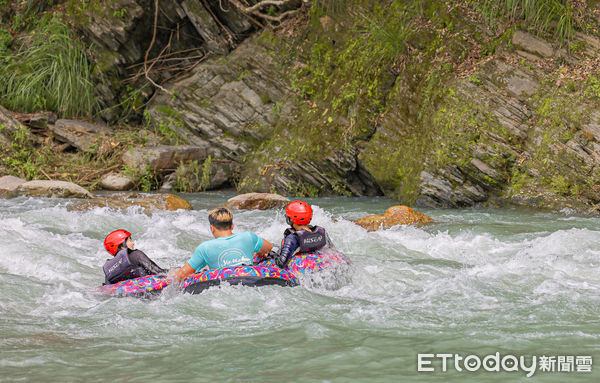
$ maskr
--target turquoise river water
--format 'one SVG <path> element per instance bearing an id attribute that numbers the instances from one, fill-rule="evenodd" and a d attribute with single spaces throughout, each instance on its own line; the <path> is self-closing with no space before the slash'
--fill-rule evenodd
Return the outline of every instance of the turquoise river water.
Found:
<path id="1" fill-rule="evenodd" d="M 400 227 L 369 233 L 350 222 L 367 214 L 380 214 L 395 202 L 385 199 L 324 198 L 309 200 L 315 208 L 314 222 L 326 228 L 336 246 L 354 262 L 343 274 L 325 272 L 303 280 L 301 287 L 251 287 L 231 286 L 210 289 L 198 295 L 183 295 L 171 288 L 155 299 L 115 298 L 92 290 L 103 282 L 102 266 L 108 255 L 101 244 L 105 235 L 116 227 L 130 230 L 137 246 L 163 267 L 181 267 L 198 244 L 211 238 L 207 218 L 208 210 L 225 202 L 231 195 L 216 193 L 185 195 L 195 210 L 147 214 L 134 207 L 124 212 L 101 208 L 85 212 L 68 212 L 69 200 L 28 198 L 0 199 L 0 382 L 67 382 L 572 382 L 600 382 L 600 219 L 575 215 L 568 211 L 556 213 L 514 209 L 422 210 L 437 221 L 427 227 Z M 252 230 L 277 245 L 286 226 L 282 210 L 235 212 L 235 231 Z"/>

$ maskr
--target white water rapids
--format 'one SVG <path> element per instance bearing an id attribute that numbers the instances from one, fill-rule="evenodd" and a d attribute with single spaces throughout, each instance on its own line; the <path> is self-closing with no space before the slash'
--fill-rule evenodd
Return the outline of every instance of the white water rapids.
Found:
<path id="1" fill-rule="evenodd" d="M 230 195 L 205 193 L 185 196 L 196 210 L 147 214 L 135 207 L 123 212 L 100 207 L 86 212 L 67 211 L 68 200 L 26 198 L 0 199 L 0 381 L 89 382 L 413 382 L 599 381 L 600 369 L 600 218 L 577 216 L 569 212 L 553 213 L 517 209 L 423 210 L 437 222 L 425 227 L 400 227 L 370 233 L 350 222 L 367 214 L 380 214 L 395 202 L 384 199 L 323 198 L 308 200 L 315 208 L 314 223 L 325 227 L 336 246 L 354 262 L 345 275 L 326 273 L 305 280 L 299 288 L 268 286 L 256 288 L 233 286 L 213 288 L 198 295 L 183 295 L 170 288 L 156 299 L 114 298 L 92 291 L 103 282 L 102 266 L 108 255 L 101 244 L 105 235 L 116 227 L 131 231 L 136 245 L 162 267 L 180 267 L 198 244 L 211 238 L 207 217 L 208 210 L 225 202 Z M 440 359 L 431 359 L 434 372 L 418 372 L 418 354 L 494 355 L 525 356 L 529 366 L 532 356 L 538 356 L 537 370 L 529 379 L 522 369 L 513 372 L 457 371 L 451 359 L 444 373 Z M 234 212 L 235 231 L 251 230 L 278 245 L 286 225 L 281 210 Z M 540 371 L 539 356 L 573 357 L 573 369 L 583 366 L 586 355 L 593 358 L 592 372 L 557 372 Z"/>

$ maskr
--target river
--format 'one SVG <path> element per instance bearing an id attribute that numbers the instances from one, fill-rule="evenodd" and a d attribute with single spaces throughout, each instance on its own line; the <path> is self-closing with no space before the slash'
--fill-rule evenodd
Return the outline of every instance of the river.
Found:
<path id="1" fill-rule="evenodd" d="M 116 227 L 131 231 L 136 245 L 162 267 L 181 267 L 198 244 L 211 238 L 207 216 L 209 209 L 225 202 L 232 195 L 220 193 L 184 194 L 195 210 L 147 214 L 135 207 L 123 212 L 100 208 L 84 212 L 67 211 L 69 200 L 28 198 L 0 199 L 0 381 L 46 382 L 496 382 L 587 382 L 600 380 L 600 219 L 562 212 L 508 209 L 422 210 L 437 222 L 425 227 L 401 227 L 369 233 L 350 222 L 367 214 L 380 214 L 395 202 L 382 198 L 328 198 L 310 199 L 315 211 L 313 222 L 326 228 L 335 245 L 354 262 L 344 274 L 324 273 L 304 280 L 298 288 L 270 286 L 255 288 L 235 286 L 212 288 L 199 295 L 183 295 L 171 288 L 155 299 L 119 298 L 102 295 L 92 289 L 103 282 L 102 266 L 108 255 L 101 244 L 105 235 Z M 286 223 L 281 210 L 234 212 L 235 231 L 251 230 L 278 245 Z M 519 364 L 511 366 L 511 359 L 523 357 L 526 367 L 537 367 L 531 374 Z M 476 363 L 485 359 L 490 372 Z M 458 359 L 467 358 L 471 372 Z M 450 354 L 443 372 L 443 354 Z"/>

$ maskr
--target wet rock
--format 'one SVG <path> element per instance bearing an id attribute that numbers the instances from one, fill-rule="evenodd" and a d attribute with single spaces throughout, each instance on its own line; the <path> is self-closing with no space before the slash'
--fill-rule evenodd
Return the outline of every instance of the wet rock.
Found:
<path id="1" fill-rule="evenodd" d="M 161 171 L 169 170 L 173 171 L 178 167 L 181 162 L 204 161 L 210 155 L 214 153 L 207 143 L 200 145 L 182 145 L 176 146 L 162 145 L 151 147 L 143 147 L 133 148 L 126 152 L 122 158 L 124 163 L 132 168 L 143 169 L 148 166 L 154 170 Z"/>
<path id="2" fill-rule="evenodd" d="M 127 193 L 125 194 L 117 194 L 105 197 L 98 197 L 88 200 L 75 203 L 69 205 L 68 210 L 73 211 L 80 211 L 92 209 L 98 207 L 107 207 L 118 210 L 122 210 L 134 206 L 138 206 L 148 211 L 165 210 L 191 210 L 192 206 L 188 201 L 176 195 L 167 193 L 159 194 Z"/>
<path id="3" fill-rule="evenodd" d="M 123 191 L 130 190 L 134 185 L 134 180 L 127 176 L 123 174 L 119 173 L 109 173 L 102 177 L 99 182 L 99 185 L 102 189 L 114 191 Z"/>
<path id="4" fill-rule="evenodd" d="M 515 31 L 513 37 L 512 44 L 518 47 L 520 47 L 524 50 L 529 52 L 534 53 L 542 57 L 552 57 L 554 54 L 554 50 L 551 45 L 547 41 L 535 36 L 525 32 L 521 31 Z"/>
<path id="5" fill-rule="evenodd" d="M 264 193 L 248 193 L 246 194 L 239 195 L 229 199 L 224 206 L 230 209 L 261 210 L 284 208 L 290 201 L 289 199 L 278 194 Z"/>
<path id="6" fill-rule="evenodd" d="M 0 177 L 0 193 L 10 193 L 14 191 L 22 184 L 26 182 L 27 181 L 21 178 L 9 175 L 7 176 Z"/>
<path id="7" fill-rule="evenodd" d="M 358 151 L 354 148 L 344 148 L 333 152 L 330 156 L 323 159 L 305 159 L 297 161 L 283 161 L 259 169 L 261 165 L 255 164 L 253 168 L 261 170 L 250 179 L 262 179 L 257 185 L 251 185 L 237 184 L 242 190 L 267 191 L 274 189 L 283 193 L 298 194 L 298 193 L 307 194 L 307 189 L 312 189 L 315 194 L 324 195 L 375 196 L 383 194 L 377 183 L 371 174 L 362 167 L 358 160 Z"/>
<path id="8" fill-rule="evenodd" d="M 109 127 L 83 122 L 74 120 L 62 119 L 58 119 L 55 124 L 48 126 L 58 140 L 68 144 L 84 152 L 89 152 L 95 145 L 101 141 L 103 136 L 111 134 Z"/>
<path id="9" fill-rule="evenodd" d="M 356 224 L 364 228 L 368 231 L 373 231 L 381 229 L 388 229 L 397 225 L 421 225 L 433 222 L 433 219 L 423 213 L 417 212 L 410 208 L 405 206 L 392 206 L 386 210 L 386 212 L 382 215 L 370 215 L 355 221 Z"/>
<path id="10" fill-rule="evenodd" d="M 21 184 L 16 190 L 17 194 L 38 197 L 65 198 L 92 198 L 95 196 L 80 186 L 70 182 L 62 181 L 40 180 L 35 180 Z"/>
<path id="11" fill-rule="evenodd" d="M 432 174 L 425 171 L 421 172 L 420 179 L 420 185 L 421 189 L 420 194 L 415 202 L 415 206 L 441 208 L 446 207 L 455 208 L 473 206 L 478 203 L 486 201 L 489 196 L 485 189 L 480 185 L 467 180 L 466 175 L 456 167 L 451 173 L 448 169 L 441 171 L 441 174 Z"/>

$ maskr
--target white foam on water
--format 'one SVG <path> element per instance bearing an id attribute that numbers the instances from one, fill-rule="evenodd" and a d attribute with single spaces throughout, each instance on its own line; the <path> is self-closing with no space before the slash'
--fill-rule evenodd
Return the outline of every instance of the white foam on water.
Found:
<path id="1" fill-rule="evenodd" d="M 520 215 L 512 211 L 432 211 L 437 224 L 420 227 L 399 226 L 385 231 L 369 232 L 349 221 L 363 215 L 364 204 L 354 211 L 351 200 L 334 214 L 319 204 L 332 204 L 331 200 L 319 200 L 313 204 L 314 223 L 325 227 L 334 244 L 350 258 L 352 265 L 344 269 L 303 277 L 300 288 L 269 286 L 254 288 L 226 285 L 195 295 L 182 294 L 170 286 L 156 299 L 114 298 L 91 291 L 103 281 L 102 265 L 109 256 L 102 247 L 105 234 L 119 227 L 131 231 L 136 245 L 162 267 L 182 267 L 198 244 L 211 238 L 206 209 L 147 214 L 135 207 L 122 212 L 100 207 L 84 212 L 68 212 L 63 200 L 17 199 L 0 201 L 0 285 L 5 289 L 0 309 L 5 321 L 2 328 L 16 334 L 29 334 L 33 328 L 90 342 L 79 346 L 82 354 L 102 351 L 105 358 L 124 373 L 115 350 L 122 350 L 131 358 L 156 358 L 157 362 L 144 365 L 152 371 L 174 364 L 174 359 L 158 351 L 168 346 L 202 351 L 207 346 L 219 361 L 234 349 L 251 356 L 251 346 L 265 350 L 286 348 L 292 356 L 315 354 L 322 346 L 347 362 L 360 350 L 368 361 L 373 361 L 377 352 L 362 348 L 366 331 L 396 340 L 398 353 L 411 360 L 417 350 L 406 349 L 407 339 L 446 351 L 451 346 L 461 349 L 492 345 L 532 351 L 544 337 L 555 349 L 571 338 L 591 351 L 597 351 L 598 325 L 595 318 L 600 307 L 600 233 L 597 219 L 534 213 Z M 234 211 L 235 232 L 251 230 L 278 246 L 287 226 L 282 211 Z M 12 351 L 3 359 L 6 366 L 52 364 L 47 352 L 29 348 L 27 357 Z M 89 371 L 93 359 L 84 357 L 69 362 Z M 66 346 L 56 352 L 68 358 L 74 358 Z M 220 369 L 223 380 L 233 377 Z"/>

